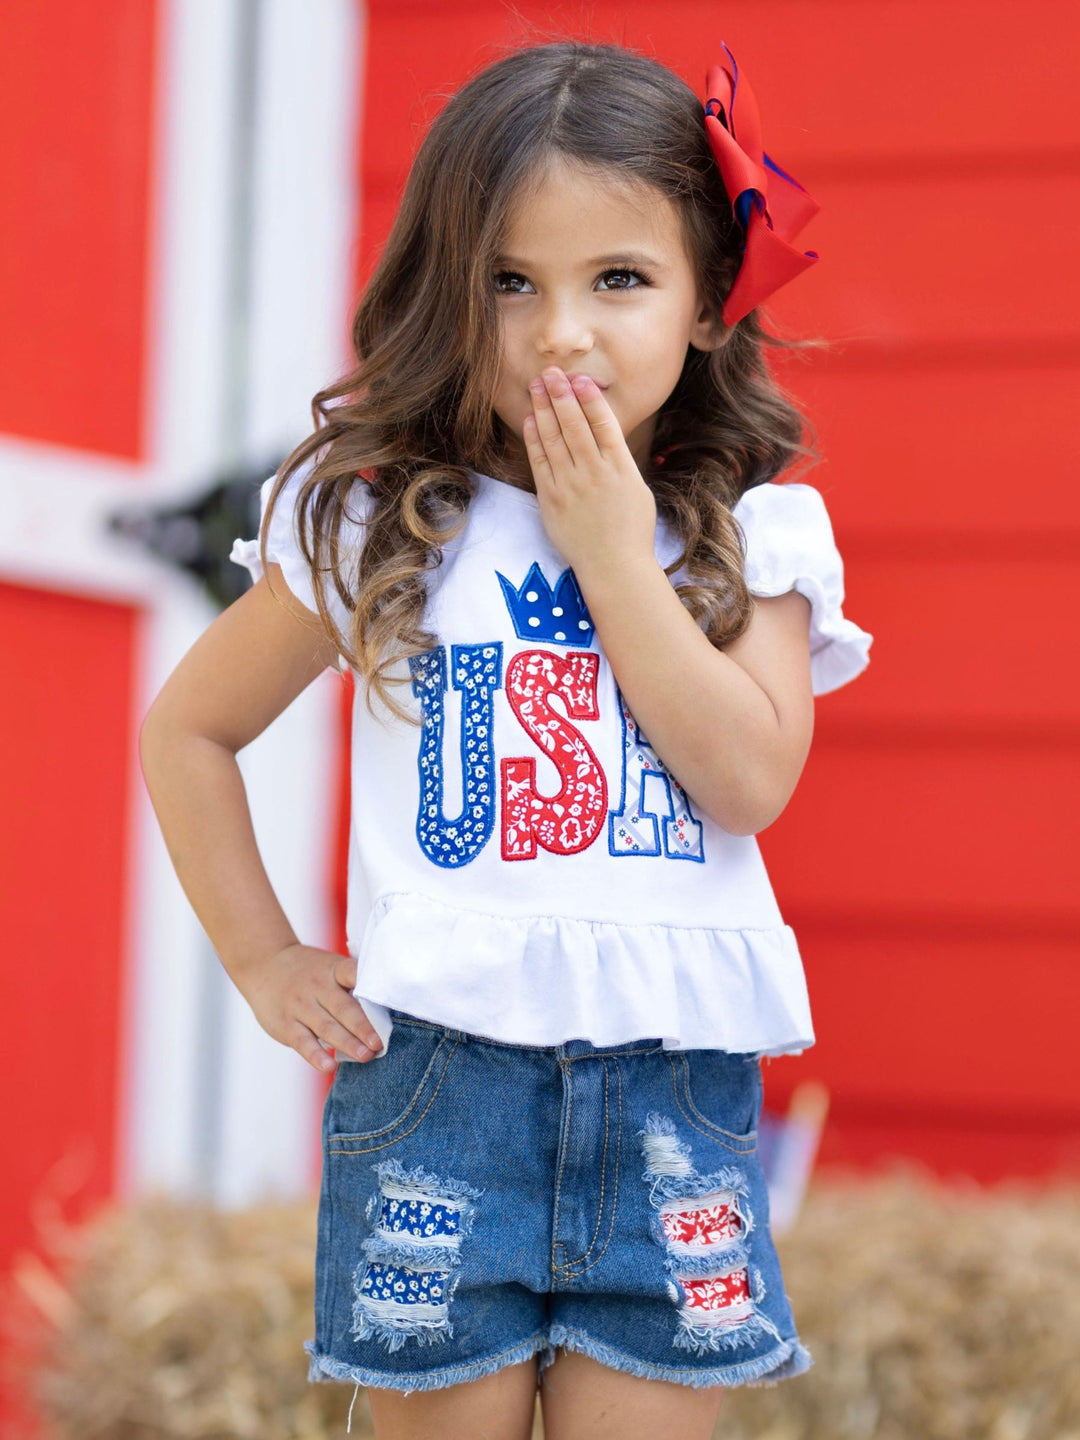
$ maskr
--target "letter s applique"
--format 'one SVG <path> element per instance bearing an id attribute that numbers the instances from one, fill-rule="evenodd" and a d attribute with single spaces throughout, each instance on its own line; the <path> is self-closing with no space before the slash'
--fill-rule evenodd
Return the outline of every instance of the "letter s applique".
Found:
<path id="1" fill-rule="evenodd" d="M 508 757 L 501 760 L 501 845 L 503 860 L 535 859 L 538 845 L 554 854 L 575 854 L 587 848 L 602 830 L 607 810 L 607 782 L 596 755 L 578 730 L 551 707 L 549 697 L 555 693 L 564 700 L 568 714 L 575 719 L 598 719 L 597 686 L 598 656 L 574 650 L 564 655 L 540 649 L 517 652 L 507 667 L 505 686 L 507 697 L 520 724 L 555 764 L 564 783 L 557 794 L 548 798 L 536 792 L 534 758 Z"/>

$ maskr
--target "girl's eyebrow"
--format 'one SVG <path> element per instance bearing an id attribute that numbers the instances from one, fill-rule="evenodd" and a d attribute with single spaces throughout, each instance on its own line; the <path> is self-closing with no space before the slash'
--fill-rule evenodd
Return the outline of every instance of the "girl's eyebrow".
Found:
<path id="1" fill-rule="evenodd" d="M 639 268 L 657 270 L 666 268 L 660 259 L 642 251 L 622 251 L 615 253 L 594 257 L 582 262 L 581 269 L 594 270 L 624 268 Z M 534 267 L 531 263 L 518 257 L 500 255 L 496 257 L 495 264 L 526 270 Z"/>

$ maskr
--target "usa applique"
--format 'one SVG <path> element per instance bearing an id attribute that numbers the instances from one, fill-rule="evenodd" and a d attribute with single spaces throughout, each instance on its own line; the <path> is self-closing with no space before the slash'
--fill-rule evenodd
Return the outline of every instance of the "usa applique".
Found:
<path id="1" fill-rule="evenodd" d="M 609 854 L 704 861 L 703 831 L 684 792 L 640 730 L 616 686 L 622 737 L 620 786 L 617 806 L 608 811 L 611 788 L 585 730 L 576 723 L 601 720 L 598 694 L 599 656 L 582 647 L 558 651 L 534 645 L 509 657 L 504 672 L 502 642 L 452 645 L 438 646 L 409 659 L 413 692 L 420 699 L 422 718 L 418 755 L 419 795 L 416 834 L 422 852 L 436 865 L 454 869 L 472 862 L 492 838 L 498 804 L 501 853 L 505 861 L 531 860 L 541 851 L 568 856 L 584 852 L 606 828 Z M 517 636 L 588 648 L 594 628 L 572 570 L 565 568 L 553 588 L 535 561 L 519 587 L 495 571 Z M 557 769 L 560 785 L 555 794 L 543 794 L 537 786 L 536 753 L 503 756 L 496 776 L 494 740 L 496 690 L 505 686 L 508 704 L 525 737 Z M 458 744 L 462 805 L 454 817 L 445 815 L 446 776 L 455 737 L 445 734 L 448 684 L 461 695 Z M 503 750 L 513 746 L 504 736 Z"/>

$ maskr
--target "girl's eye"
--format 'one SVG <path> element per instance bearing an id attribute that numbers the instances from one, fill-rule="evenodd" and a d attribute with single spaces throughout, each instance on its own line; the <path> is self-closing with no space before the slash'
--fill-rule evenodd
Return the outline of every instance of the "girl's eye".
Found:
<path id="1" fill-rule="evenodd" d="M 529 283 L 524 276 L 516 272 L 503 271 L 495 274 L 494 279 L 496 291 L 503 294 L 516 294 L 525 293 Z"/>
<path id="2" fill-rule="evenodd" d="M 630 269 L 613 269 L 603 273 L 600 278 L 603 288 L 611 290 L 628 290 L 649 284 L 648 278 L 640 272 Z"/>

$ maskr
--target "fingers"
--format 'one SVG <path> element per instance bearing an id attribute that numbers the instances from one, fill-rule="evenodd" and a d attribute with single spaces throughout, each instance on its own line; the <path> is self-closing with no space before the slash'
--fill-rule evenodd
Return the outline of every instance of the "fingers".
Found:
<path id="1" fill-rule="evenodd" d="M 373 1054 L 382 1048 L 382 1043 L 361 1005 L 347 992 L 341 991 L 338 995 L 319 996 L 320 1004 L 327 1014 L 329 1023 L 349 1037 L 349 1044 L 340 1044 L 320 1025 L 318 1032 L 322 1038 L 331 1041 L 336 1049 L 352 1053 L 358 1042 Z"/>
<path id="2" fill-rule="evenodd" d="M 368 1044 L 350 1029 L 340 1023 L 325 1010 L 316 1023 L 316 1034 L 318 1039 L 324 1042 L 340 1054 L 356 1060 L 364 1061 L 370 1058 L 380 1043 L 376 1037 L 372 1036 L 372 1044 Z"/>
<path id="3" fill-rule="evenodd" d="M 622 431 L 601 389 L 589 375 L 574 375 L 570 381 L 573 392 L 588 423 L 592 440 L 602 455 L 624 446 Z"/>
<path id="4" fill-rule="evenodd" d="M 339 1023 L 325 1010 L 321 1010 L 310 1026 L 298 1021 L 293 1024 L 291 1037 L 286 1041 L 316 1069 L 324 1073 L 335 1069 L 336 1061 L 332 1052 L 337 1052 L 338 1057 L 347 1057 L 362 1063 L 370 1060 L 382 1047 L 382 1043 L 372 1031 L 369 1044 L 361 1041 L 354 1032 Z"/>
<path id="5" fill-rule="evenodd" d="M 530 392 L 533 408 L 533 419 L 538 439 L 549 474 L 556 468 L 573 465 L 575 458 L 564 434 L 561 418 L 554 405 L 554 398 L 549 391 L 545 376 L 536 377 L 530 384 Z M 578 408 L 564 376 L 561 383 L 577 409 Z M 525 426 L 522 431 L 528 448 L 528 431 L 531 427 Z"/>
<path id="6" fill-rule="evenodd" d="M 321 1073 L 328 1073 L 336 1068 L 334 1057 L 321 1045 L 317 1037 L 307 1027 L 297 1024 L 292 1028 L 290 1033 L 277 1037 L 296 1051 L 304 1060 Z"/>
<path id="7" fill-rule="evenodd" d="M 537 436 L 549 465 L 556 467 L 561 463 L 580 465 L 612 452 L 623 442 L 621 430 L 599 386 L 588 375 L 575 375 L 572 380 L 558 367 L 549 367 L 530 384 Z M 525 434 L 527 449 L 531 437 Z"/>
<path id="8" fill-rule="evenodd" d="M 335 963 L 333 967 L 333 977 L 337 984 L 348 991 L 352 990 L 356 983 L 357 967 L 357 962 L 354 957 L 348 956 L 334 955 Z"/>
<path id="9" fill-rule="evenodd" d="M 538 492 L 553 481 L 553 471 L 543 443 L 540 438 L 536 418 L 532 415 L 526 417 L 523 426 L 523 438 L 528 458 Z"/>
<path id="10" fill-rule="evenodd" d="M 350 993 L 356 979 L 356 961 L 351 957 L 300 945 L 281 951 L 283 988 L 279 993 L 276 1024 L 272 1013 L 265 1018 L 256 1011 L 265 1028 L 298 1051 L 309 1064 L 323 1073 L 334 1070 L 336 1062 L 329 1050 L 351 1059 L 367 1062 L 384 1047 L 360 1003 Z"/>

